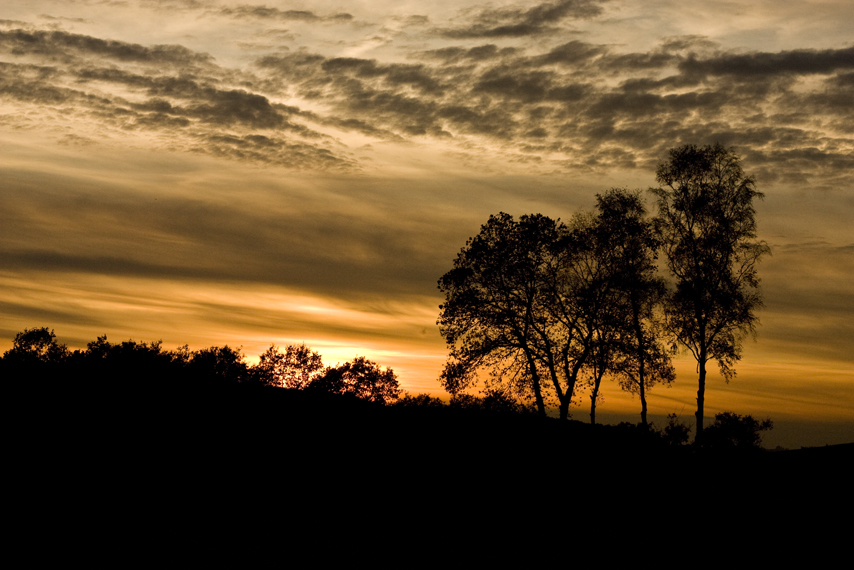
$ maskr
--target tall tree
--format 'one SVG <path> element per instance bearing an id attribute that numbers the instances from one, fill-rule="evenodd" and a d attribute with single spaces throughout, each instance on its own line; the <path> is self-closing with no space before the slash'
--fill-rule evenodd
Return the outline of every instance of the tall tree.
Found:
<path id="1" fill-rule="evenodd" d="M 755 188 L 754 179 L 743 172 L 738 155 L 732 150 L 715 144 L 701 147 L 688 145 L 672 149 L 668 160 L 660 164 L 657 170 L 658 187 L 650 190 L 658 199 L 658 215 L 654 223 L 677 287 L 668 298 L 666 313 L 668 327 L 677 341 L 691 352 L 698 364 L 698 386 L 696 420 L 698 441 L 702 438 L 707 362 L 715 359 L 727 382 L 735 375 L 734 364 L 741 358 L 743 338 L 756 330 L 756 310 L 762 305 L 756 268 L 758 260 L 770 250 L 764 242 L 755 242 L 756 234 L 754 199 L 764 197 Z"/>
<path id="2" fill-rule="evenodd" d="M 477 236 L 470 239 L 455 260 L 454 267 L 439 280 L 439 288 L 445 295 L 438 321 L 441 333 L 451 348 L 449 359 L 441 378 L 444 389 L 453 394 L 459 393 L 474 381 L 476 369 L 489 367 L 500 377 L 508 380 L 517 390 L 533 396 L 539 413 L 545 417 L 545 398 L 542 390 L 540 344 L 549 324 L 544 305 L 549 294 L 544 285 L 545 268 L 550 259 L 552 245 L 557 240 L 559 225 L 545 216 L 524 216 L 517 222 L 509 214 L 501 213 L 490 217 Z"/>
<path id="3" fill-rule="evenodd" d="M 524 216 L 517 222 L 504 213 L 492 217 L 458 255 L 454 268 L 439 280 L 439 287 L 446 296 L 439 318 L 440 331 L 451 348 L 450 357 L 441 381 L 448 391 L 456 393 L 470 385 L 478 368 L 486 367 L 519 392 L 532 395 L 539 413 L 545 416 L 545 400 L 549 394 L 558 400 L 560 418 L 566 419 L 581 375 L 593 351 L 608 307 L 613 301 L 613 254 L 597 237 L 595 219 L 592 215 L 577 215 L 568 226 L 541 215 Z"/>
<path id="4" fill-rule="evenodd" d="M 641 425 L 648 428 L 646 391 L 657 383 L 669 383 L 675 378 L 670 352 L 658 334 L 659 315 L 665 292 L 665 282 L 657 276 L 656 261 L 659 244 L 639 193 L 621 189 L 612 189 L 602 195 L 597 195 L 597 226 L 601 247 L 611 250 L 614 256 L 614 287 L 618 293 L 609 310 L 602 336 L 605 343 L 605 348 L 597 348 L 598 358 L 594 358 L 594 376 L 609 372 L 618 379 L 623 388 L 639 396 L 641 404 Z M 591 421 L 595 419 L 595 400 L 592 400 Z"/>

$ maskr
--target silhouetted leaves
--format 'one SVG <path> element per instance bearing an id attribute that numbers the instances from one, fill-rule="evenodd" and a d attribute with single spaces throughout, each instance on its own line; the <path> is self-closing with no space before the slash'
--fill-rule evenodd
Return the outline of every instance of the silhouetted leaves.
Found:
<path id="1" fill-rule="evenodd" d="M 773 429 L 773 422 L 769 419 L 759 421 L 748 415 L 742 416 L 732 412 L 723 412 L 715 415 L 715 422 L 703 431 L 702 446 L 718 449 L 757 449 L 761 447 L 761 432 Z"/>
<path id="2" fill-rule="evenodd" d="M 661 186 L 650 190 L 658 197 L 657 232 L 666 256 L 668 267 L 677 282 L 667 301 L 667 326 L 678 342 L 688 349 L 697 361 L 699 370 L 698 408 L 696 414 L 698 440 L 703 432 L 704 395 L 707 361 L 715 359 L 727 381 L 735 375 L 734 364 L 741 358 L 741 342 L 746 335 L 754 331 L 757 320 L 755 312 L 762 305 L 756 268 L 759 259 L 770 251 L 767 245 L 751 241 L 756 237 L 753 200 L 764 196 L 756 190 L 753 178 L 745 175 L 735 151 L 716 144 L 703 147 L 688 145 L 670 150 L 670 159 L 660 164 L 657 171 L 657 179 Z"/>
<path id="3" fill-rule="evenodd" d="M 302 389 L 309 385 L 323 370 L 322 358 L 318 352 L 312 350 L 304 344 L 298 345 L 288 345 L 284 353 L 280 352 L 277 346 L 272 346 L 260 356 L 260 361 L 254 370 L 262 384 L 289 388 Z"/>
<path id="4" fill-rule="evenodd" d="M 399 398 L 401 391 L 397 378 L 392 369 L 382 369 L 378 364 L 363 357 L 356 357 L 353 361 L 334 367 L 327 367 L 323 374 L 318 376 L 306 385 L 305 389 L 312 391 L 321 391 L 334 394 L 351 395 L 363 400 L 385 404 L 392 403 Z"/>

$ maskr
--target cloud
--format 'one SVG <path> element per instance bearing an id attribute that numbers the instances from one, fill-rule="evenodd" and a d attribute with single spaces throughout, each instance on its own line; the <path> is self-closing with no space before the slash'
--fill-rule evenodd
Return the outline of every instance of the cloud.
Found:
<path id="1" fill-rule="evenodd" d="M 226 83 L 232 72 L 216 66 L 210 56 L 176 45 L 151 47 L 60 32 L 28 32 L 13 30 L 0 33 L 0 54 L 38 60 L 47 64 L 1 62 L 0 96 L 28 105 L 46 106 L 62 120 L 85 116 L 99 125 L 124 130 L 143 130 L 169 135 L 171 147 L 238 160 L 280 165 L 296 169 L 312 168 L 329 169 L 351 168 L 354 162 L 330 149 L 330 138 L 292 118 L 302 116 L 298 108 L 272 102 L 268 96 L 242 88 L 235 88 Z M 407 82 L 407 69 L 388 71 L 392 80 Z M 42 121 L 49 121 L 49 115 L 42 115 Z"/>
<path id="2" fill-rule="evenodd" d="M 556 3 L 543 3 L 527 9 L 521 6 L 495 9 L 491 8 L 479 11 L 466 26 L 442 30 L 444 36 L 455 39 L 517 37 L 541 35 L 554 29 L 554 25 L 567 18 L 585 19 L 597 16 L 602 12 L 601 1 L 593 0 L 564 0 Z"/>
<path id="3" fill-rule="evenodd" d="M 7 51 L 14 55 L 30 54 L 44 57 L 50 60 L 67 60 L 70 55 L 84 55 L 101 57 L 121 62 L 130 62 L 157 65 L 165 64 L 170 65 L 192 66 L 212 63 L 213 59 L 209 54 L 195 52 L 179 45 L 158 45 L 147 47 L 141 45 L 112 40 L 106 40 L 89 36 L 61 31 L 28 31 L 17 29 L 0 32 L 0 50 Z"/>
<path id="4" fill-rule="evenodd" d="M 247 18 L 272 19 L 286 21 L 321 22 L 349 22 L 353 20 L 353 16 L 348 13 L 338 13 L 323 17 L 319 16 L 313 12 L 304 10 L 283 10 L 273 7 L 268 7 L 265 5 L 252 5 L 245 4 L 231 7 L 223 7 L 219 9 L 218 13 L 226 16 L 237 18 Z"/>
<path id="5" fill-rule="evenodd" d="M 854 69 L 854 47 L 835 50 L 795 50 L 772 53 L 761 52 L 742 54 L 722 54 L 717 57 L 705 59 L 688 58 L 679 63 L 680 70 L 687 75 L 696 76 L 730 76 L 752 80 L 760 77 L 794 75 L 828 74 L 840 70 Z"/>
<path id="6" fill-rule="evenodd" d="M 620 46 L 578 40 L 554 42 L 546 27 L 567 18 L 591 17 L 601 12 L 601 2 L 559 2 L 521 8 L 484 9 L 468 14 L 458 29 L 524 25 L 547 38 L 511 47 L 491 43 L 447 45 L 447 31 L 425 30 L 420 37 L 437 41 L 406 51 L 407 63 L 382 51 L 375 57 L 345 57 L 302 49 L 262 55 L 248 68 L 221 68 L 210 55 L 175 44 L 148 46 L 64 32 L 15 29 L 0 32 L 0 54 L 7 54 L 0 94 L 21 104 L 67 107 L 69 115 L 86 116 L 101 124 L 122 130 L 157 133 L 170 138 L 170 148 L 292 168 L 360 168 L 359 162 L 334 138 L 340 133 L 356 133 L 380 141 L 442 140 L 460 150 L 489 147 L 497 162 L 537 171 L 653 167 L 668 148 L 688 142 L 721 142 L 738 146 L 769 181 L 824 179 L 823 185 L 835 184 L 848 166 L 845 156 L 854 126 L 849 110 L 854 88 L 854 48 L 768 52 L 725 51 L 704 37 L 693 35 L 666 37 L 647 50 L 620 51 Z M 245 5 L 226 7 L 233 16 L 321 21 L 315 13 Z"/>
<path id="7" fill-rule="evenodd" d="M 435 246 L 447 239 L 433 236 L 438 219 L 434 213 L 398 210 L 393 217 L 380 205 L 365 207 L 335 191 L 316 190 L 304 200 L 295 200 L 280 190 L 265 196 L 266 208 L 238 199 L 219 202 L 200 196 L 162 196 L 158 201 L 109 182 L 92 182 L 43 173 L 3 171 L 6 190 L 0 200 L 3 237 L 0 249 L 6 273 L 86 273 L 95 275 L 189 281 L 196 280 L 284 285 L 292 289 L 347 298 L 434 294 L 436 277 L 442 273 L 444 259 L 436 259 Z M 265 146 L 276 147 L 276 141 L 221 141 L 247 153 Z"/>
<path id="8" fill-rule="evenodd" d="M 478 62 L 491 59 L 511 56 L 519 52 L 518 48 L 509 47 L 501 48 L 494 44 L 487 44 L 474 47 L 468 49 L 456 46 L 424 51 L 413 54 L 413 57 L 420 58 L 441 60 L 449 64 L 467 60 L 473 62 Z"/>

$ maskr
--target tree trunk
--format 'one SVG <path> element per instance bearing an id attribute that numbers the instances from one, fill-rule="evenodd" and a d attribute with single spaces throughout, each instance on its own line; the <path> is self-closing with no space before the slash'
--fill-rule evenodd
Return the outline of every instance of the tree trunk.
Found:
<path id="1" fill-rule="evenodd" d="M 559 412 L 559 416 L 561 420 L 568 420 L 568 411 L 569 405 L 571 401 L 571 397 L 568 393 L 564 398 L 560 400 Z"/>
<path id="2" fill-rule="evenodd" d="M 595 417 L 596 407 L 596 400 L 598 393 L 598 385 L 595 387 L 591 396 L 591 403 L 590 420 L 592 426 L 596 423 Z"/>
<path id="3" fill-rule="evenodd" d="M 643 328 L 640 321 L 640 308 L 636 292 L 632 293 L 632 300 L 633 322 L 638 342 L 639 374 L 639 394 L 641 402 L 641 423 L 644 431 L 648 430 L 647 413 L 647 405 L 645 397 L 645 359 L 646 349 Z"/>
<path id="4" fill-rule="evenodd" d="M 704 407 L 704 395 L 706 376 L 706 360 L 704 352 L 698 361 L 699 369 L 699 379 L 697 397 L 697 410 L 695 414 L 696 420 L 696 429 L 695 444 L 701 443 L 703 429 Z"/>
<path id="5" fill-rule="evenodd" d="M 641 412 L 641 424 L 644 431 L 648 430 L 647 413 L 647 403 L 645 397 L 645 389 L 643 381 L 643 375 L 641 372 L 641 383 L 639 387 L 639 393 L 642 407 Z"/>
<path id="6" fill-rule="evenodd" d="M 591 425 L 596 423 L 595 419 L 596 409 L 598 394 L 600 389 L 602 374 L 597 371 L 594 371 L 594 386 L 593 391 L 591 397 L 591 413 L 590 411 Z"/>
<path id="7" fill-rule="evenodd" d="M 526 350 L 525 353 L 528 361 L 528 365 L 531 372 L 531 378 L 533 383 L 533 387 L 538 414 L 542 418 L 546 418 L 546 412 L 541 390 L 539 375 L 537 371 L 535 362 L 532 356 Z"/>

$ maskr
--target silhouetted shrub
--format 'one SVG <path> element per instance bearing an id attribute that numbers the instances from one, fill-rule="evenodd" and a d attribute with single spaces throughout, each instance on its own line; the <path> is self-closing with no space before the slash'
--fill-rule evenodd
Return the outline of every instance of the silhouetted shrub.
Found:
<path id="1" fill-rule="evenodd" d="M 663 429 L 658 432 L 663 441 L 672 447 L 678 447 L 688 442 L 691 426 L 680 422 L 676 414 L 668 414 L 668 422 Z"/>
<path id="2" fill-rule="evenodd" d="M 352 361 L 336 367 L 327 367 L 322 375 L 316 377 L 304 388 L 311 391 L 320 391 L 344 395 L 351 395 L 364 400 L 386 404 L 394 403 L 400 396 L 401 391 L 397 378 L 392 369 L 388 368 L 384 370 L 376 363 L 363 357 L 357 357 Z"/>
<path id="3" fill-rule="evenodd" d="M 396 402 L 396 406 L 407 408 L 442 408 L 446 406 L 440 398 L 430 396 L 424 393 L 413 395 L 407 393 Z"/>
<path id="4" fill-rule="evenodd" d="M 723 412 L 715 415 L 715 422 L 703 430 L 702 443 L 704 447 L 720 449 L 757 449 L 761 447 L 761 431 L 773 429 L 773 422 L 769 419 L 758 421 L 748 415 L 742 416 L 732 412 Z"/>

